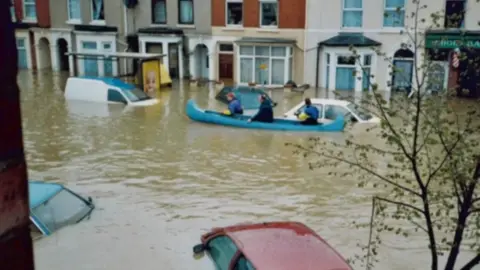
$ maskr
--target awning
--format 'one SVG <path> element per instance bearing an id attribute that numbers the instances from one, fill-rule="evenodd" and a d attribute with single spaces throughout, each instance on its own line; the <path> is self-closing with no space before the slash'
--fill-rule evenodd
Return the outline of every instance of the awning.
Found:
<path id="1" fill-rule="evenodd" d="M 360 47 L 365 47 L 380 46 L 381 44 L 380 42 L 376 41 L 365 36 L 361 33 L 339 33 L 339 34 L 322 42 L 318 43 L 318 46 L 341 47 L 347 47 L 351 46 Z"/>
<path id="2" fill-rule="evenodd" d="M 265 38 L 247 37 L 243 37 L 235 41 L 235 43 L 240 44 L 267 44 L 276 44 L 291 45 L 296 44 L 297 41 L 293 39 L 275 38 Z"/>

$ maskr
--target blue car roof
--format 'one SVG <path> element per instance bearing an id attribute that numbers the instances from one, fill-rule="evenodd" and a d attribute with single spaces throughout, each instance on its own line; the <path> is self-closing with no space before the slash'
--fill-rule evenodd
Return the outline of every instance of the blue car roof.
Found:
<path id="1" fill-rule="evenodd" d="M 49 183 L 34 181 L 29 181 L 29 207 L 32 209 L 40 205 L 54 196 L 59 192 L 65 188 L 61 184 Z"/>
<path id="2" fill-rule="evenodd" d="M 127 83 L 117 78 L 107 77 L 98 77 L 84 76 L 82 77 L 77 77 L 80 78 L 84 79 L 97 80 L 103 82 L 108 85 L 115 87 L 117 87 L 123 90 L 132 90 L 136 88 L 134 85 Z"/>

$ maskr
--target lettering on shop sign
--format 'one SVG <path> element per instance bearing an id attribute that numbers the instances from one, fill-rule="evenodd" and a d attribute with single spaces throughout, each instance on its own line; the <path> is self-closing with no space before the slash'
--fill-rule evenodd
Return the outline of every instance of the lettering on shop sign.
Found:
<path id="1" fill-rule="evenodd" d="M 432 46 L 432 47 L 443 48 L 457 48 L 461 46 L 464 46 L 468 48 L 480 48 L 480 42 L 479 40 L 475 41 L 471 40 L 464 41 L 458 40 L 436 40 L 431 42 Z"/>

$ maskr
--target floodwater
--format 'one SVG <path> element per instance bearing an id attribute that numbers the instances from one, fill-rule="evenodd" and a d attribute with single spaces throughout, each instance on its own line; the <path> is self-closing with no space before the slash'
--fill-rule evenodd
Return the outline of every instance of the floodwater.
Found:
<path id="1" fill-rule="evenodd" d="M 370 214 L 371 190 L 357 188 L 355 178 L 338 179 L 328 175 L 326 171 L 310 171 L 302 158 L 292 155 L 292 149 L 284 146 L 285 142 L 303 142 L 309 137 L 303 134 L 246 130 L 192 123 L 183 112 L 188 98 L 195 98 L 202 107 L 223 108 L 214 98 L 216 91 L 213 87 L 191 87 L 187 84 L 178 83 L 171 89 L 157 93 L 160 104 L 146 108 L 126 108 L 121 105 L 109 105 L 64 101 L 63 90 L 67 76 L 63 74 L 21 72 L 18 80 L 21 88 L 24 132 L 30 179 L 58 182 L 84 195 L 92 197 L 97 207 L 89 220 L 63 229 L 51 236 L 34 242 L 36 270 L 159 269 L 213 269 L 208 259 L 196 260 L 192 258 L 192 247 L 199 242 L 199 236 L 210 228 L 242 222 L 292 220 L 304 222 L 320 234 L 346 258 L 362 252 L 357 243 L 367 243 L 368 229 L 354 229 L 351 222 L 368 223 Z M 380 262 L 377 269 L 428 269 L 429 259 L 423 235 L 419 234 L 407 239 L 386 235 L 380 251 Z M 273 92 L 273 98 L 280 103 L 275 113 L 280 114 L 301 101 L 305 95 L 316 96 L 313 90 L 303 95 L 298 93 Z M 355 127 L 347 132 L 356 132 L 366 140 L 373 140 L 361 128 Z M 328 139 L 342 140 L 343 134 L 320 134 Z"/>

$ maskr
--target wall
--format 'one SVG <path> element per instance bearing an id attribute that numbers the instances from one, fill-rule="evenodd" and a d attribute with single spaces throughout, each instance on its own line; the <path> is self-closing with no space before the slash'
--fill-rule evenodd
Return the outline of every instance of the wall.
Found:
<path id="1" fill-rule="evenodd" d="M 48 28 L 51 26 L 50 13 L 50 9 L 49 11 L 50 5 L 50 0 L 38 0 L 36 1 L 37 21 L 38 25 L 43 28 Z"/>
<path id="2" fill-rule="evenodd" d="M 298 29 L 305 28 L 305 18 L 306 0 L 281 0 L 279 3 L 279 28 L 294 28 Z M 259 27 L 260 15 L 260 4 L 259 0 L 243 0 L 243 15 L 244 27 Z M 226 26 L 226 0 L 212 0 L 212 26 Z"/>
<path id="3" fill-rule="evenodd" d="M 152 22 L 152 0 L 142 0 L 133 12 L 129 11 L 129 20 L 137 29 L 140 28 L 154 26 L 159 26 L 177 28 L 182 28 L 186 34 L 202 34 L 209 35 L 211 32 L 211 8 L 212 4 L 211 0 L 194 0 L 194 25 L 178 25 L 178 1 L 166 0 L 167 10 L 167 25 L 154 25 Z"/>

